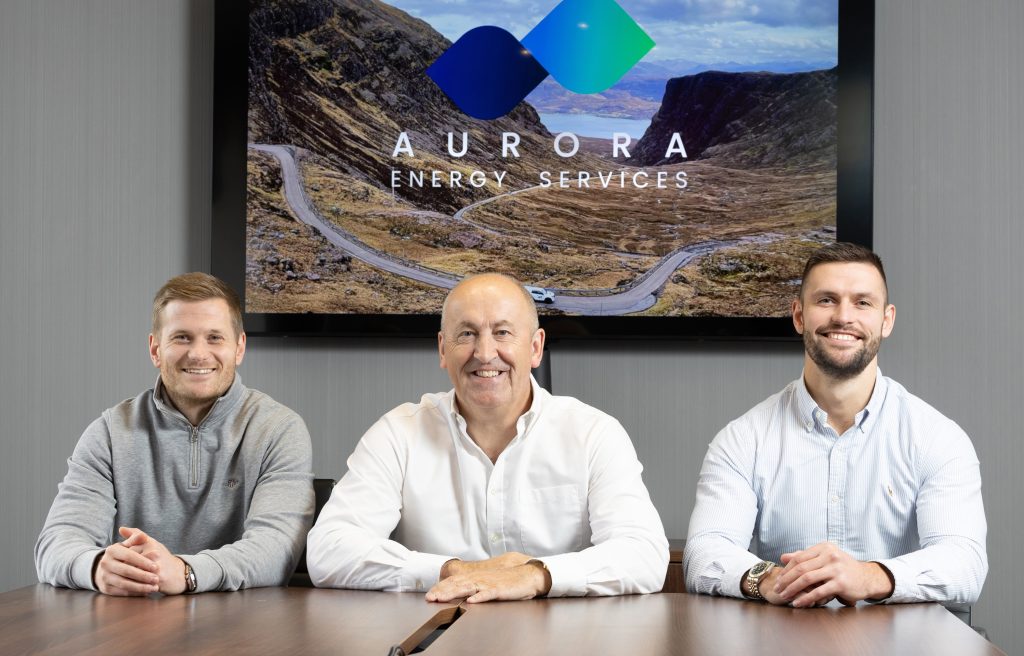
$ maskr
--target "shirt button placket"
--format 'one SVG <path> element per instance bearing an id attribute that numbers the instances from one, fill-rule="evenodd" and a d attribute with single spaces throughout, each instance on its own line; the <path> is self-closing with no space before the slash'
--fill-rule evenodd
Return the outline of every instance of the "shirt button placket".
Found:
<path id="1" fill-rule="evenodd" d="M 828 541 L 835 543 L 841 548 L 845 548 L 845 517 L 843 491 L 844 493 L 847 468 L 846 450 L 842 438 L 837 438 L 829 454 L 828 525 Z"/>
<path id="2" fill-rule="evenodd" d="M 492 558 L 505 552 L 502 531 L 502 527 L 504 511 L 504 500 L 502 495 L 503 461 L 499 459 L 491 473 L 488 483 L 488 491 L 486 503 L 487 525 L 487 547 Z"/>

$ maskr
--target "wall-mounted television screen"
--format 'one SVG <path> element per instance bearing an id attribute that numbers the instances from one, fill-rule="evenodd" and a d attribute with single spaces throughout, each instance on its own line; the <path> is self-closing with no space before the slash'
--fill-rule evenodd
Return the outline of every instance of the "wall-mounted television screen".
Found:
<path id="1" fill-rule="evenodd" d="M 528 286 L 550 335 L 590 337 L 781 337 L 793 334 L 787 316 L 807 255 L 819 246 L 841 239 L 871 245 L 873 3 L 850 0 L 738 3 L 651 0 L 495 0 L 457 3 L 432 0 L 218 0 L 216 8 L 213 271 L 242 292 L 249 332 L 270 334 L 433 335 L 444 296 L 463 276 L 482 271 L 508 272 Z"/>

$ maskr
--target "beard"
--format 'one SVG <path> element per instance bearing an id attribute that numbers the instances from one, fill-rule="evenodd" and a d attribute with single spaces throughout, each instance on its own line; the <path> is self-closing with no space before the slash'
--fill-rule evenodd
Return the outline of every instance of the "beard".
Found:
<path id="1" fill-rule="evenodd" d="M 877 355 L 880 347 L 881 337 L 877 335 L 871 338 L 866 339 L 862 337 L 860 349 L 853 353 L 847 354 L 845 359 L 841 360 L 828 352 L 818 338 L 828 339 L 822 335 L 813 334 L 809 331 L 804 331 L 803 338 L 806 352 L 811 359 L 826 376 L 835 380 L 841 381 L 853 378 L 860 374 Z M 818 332 L 826 333 L 834 331 L 855 332 L 860 336 L 860 331 L 853 331 L 847 327 L 832 324 Z"/>

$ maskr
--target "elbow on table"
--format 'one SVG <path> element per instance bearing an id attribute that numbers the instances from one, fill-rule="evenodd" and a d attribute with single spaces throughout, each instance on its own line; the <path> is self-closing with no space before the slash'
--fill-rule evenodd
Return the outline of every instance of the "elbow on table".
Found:
<path id="1" fill-rule="evenodd" d="M 691 594 L 716 594 L 714 581 L 720 578 L 721 571 L 718 577 L 709 576 L 709 571 L 714 571 L 715 565 L 714 561 L 708 562 L 708 558 L 704 554 L 698 539 L 689 539 L 685 547 L 683 559 L 684 581 L 686 591 Z"/>
<path id="2" fill-rule="evenodd" d="M 307 570 L 314 587 L 329 588 L 364 588 L 355 580 L 360 560 L 343 547 L 348 541 L 344 535 L 325 534 L 314 529 L 307 538 L 307 553 L 306 560 Z"/>
<path id="3" fill-rule="evenodd" d="M 631 578 L 631 584 L 627 585 L 624 593 L 631 594 L 647 594 L 659 592 L 663 589 L 666 578 L 669 561 L 669 552 L 667 542 L 663 545 L 651 545 L 653 552 L 650 558 L 639 560 L 643 564 L 638 566 L 634 574 Z"/>
<path id="4" fill-rule="evenodd" d="M 317 537 L 311 532 L 307 540 L 306 566 L 311 581 L 315 587 L 342 587 L 336 582 L 344 576 L 345 572 L 338 572 L 336 558 L 329 562 L 326 556 L 331 550 L 329 545 L 324 544 L 325 540 Z"/>
<path id="5" fill-rule="evenodd" d="M 960 564 L 959 571 L 946 572 L 941 578 L 947 581 L 954 577 L 960 580 L 952 585 L 946 585 L 947 599 L 941 601 L 956 603 L 973 604 L 978 601 L 987 576 L 989 566 L 985 545 L 971 539 L 970 541 L 960 541 L 957 545 L 961 553 L 957 558 Z"/>
<path id="6" fill-rule="evenodd" d="M 964 591 L 964 600 L 956 600 L 962 603 L 975 604 L 980 597 L 988 572 L 988 564 L 987 555 L 984 549 L 980 549 L 976 554 L 976 565 L 968 575 L 968 581 Z"/>

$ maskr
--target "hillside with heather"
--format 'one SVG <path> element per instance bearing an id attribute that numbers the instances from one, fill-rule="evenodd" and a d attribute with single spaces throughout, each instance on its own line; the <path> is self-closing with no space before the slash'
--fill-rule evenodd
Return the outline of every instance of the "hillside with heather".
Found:
<path id="1" fill-rule="evenodd" d="M 797 168 L 807 170 L 835 169 L 836 163 L 836 109 L 837 69 L 826 70 L 792 74 L 706 72 L 669 80 L 659 110 L 654 115 L 650 126 L 637 145 L 630 163 L 639 166 L 656 166 L 684 161 L 679 155 L 665 157 L 672 133 L 681 133 L 689 161 L 712 160 L 720 164 L 738 168 Z"/>

